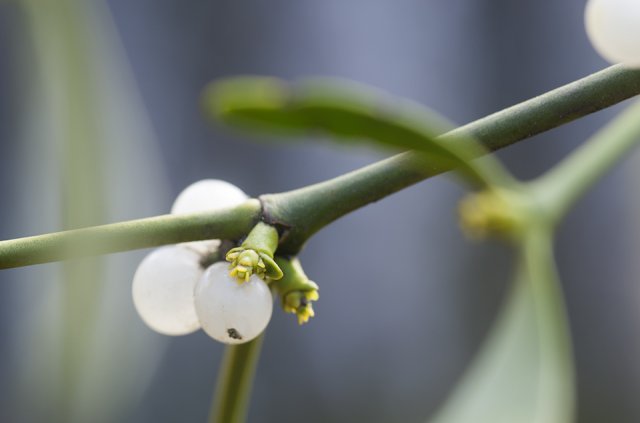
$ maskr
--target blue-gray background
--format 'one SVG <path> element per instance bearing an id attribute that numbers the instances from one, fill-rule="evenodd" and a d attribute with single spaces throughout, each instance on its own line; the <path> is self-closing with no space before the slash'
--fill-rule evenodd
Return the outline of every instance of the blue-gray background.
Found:
<path id="1" fill-rule="evenodd" d="M 112 32 L 120 76 L 104 75 L 111 85 L 127 80 L 124 97 L 133 95 L 150 143 L 139 150 L 136 161 L 122 158 L 110 173 L 144 172 L 140 178 L 114 187 L 130 192 L 112 221 L 166 213 L 178 192 L 194 180 L 213 177 L 228 180 L 252 195 L 288 190 L 335 176 L 384 157 L 373 149 L 338 148 L 328 143 L 258 144 L 206 122 L 199 109 L 199 94 L 206 83 L 218 77 L 240 74 L 264 74 L 290 78 L 312 75 L 332 75 L 351 78 L 424 103 L 458 123 L 465 123 L 606 67 L 589 45 L 582 23 L 584 1 L 430 0 L 328 1 L 220 1 L 110 0 L 108 4 Z M 301 256 L 307 273 L 322 287 L 315 320 L 299 328 L 292 317 L 276 312 L 269 328 L 255 384 L 250 422 L 423 422 L 446 397 L 478 347 L 493 318 L 510 274 L 509 253 L 501 246 L 467 243 L 458 229 L 454 210 L 462 192 L 453 179 L 440 177 L 408 189 L 335 222 L 311 240 Z M 590 192 L 560 229 L 557 255 L 570 315 L 578 370 L 579 422 L 639 422 L 640 359 L 638 242 L 637 159 L 631 158 Z M 0 239 L 57 230 L 55 192 L 33 189 L 52 177 L 53 159 L 38 148 L 24 148 L 31 117 L 24 93 L 34 90 L 25 74 L 25 18 L 18 5 L 0 4 Z M 129 399 L 115 402 L 113 415 L 105 411 L 91 421 L 204 421 L 223 347 L 201 333 L 172 339 L 151 333 L 136 317 L 129 299 L 130 278 L 142 253 L 127 253 L 113 282 L 120 323 L 96 335 L 111 346 L 118 330 L 148 341 L 158 358 Z M 56 265 L 45 265 L 33 270 L 0 271 L 0 374 L 13 376 L 0 378 L 0 418 L 7 422 L 39 419 L 30 388 L 51 375 L 37 372 L 23 380 L 15 368 L 28 367 L 34 353 L 21 340 L 23 323 L 42 302 L 38 291 L 45 288 Z M 518 176 L 530 179 L 554 164 L 614 115 L 616 107 L 509 148 L 501 156 Z M 109 382 L 124 389 L 135 376 L 136 364 L 120 379 Z M 102 365 L 117 373 L 118 361 L 107 359 Z M 119 341 L 118 349 L 126 351 L 131 344 Z"/>

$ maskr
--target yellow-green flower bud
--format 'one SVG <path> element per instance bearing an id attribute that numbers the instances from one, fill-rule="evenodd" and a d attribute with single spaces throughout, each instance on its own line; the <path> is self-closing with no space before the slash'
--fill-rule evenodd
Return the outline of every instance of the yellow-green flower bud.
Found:
<path id="1" fill-rule="evenodd" d="M 272 284 L 272 288 L 280 295 L 282 307 L 285 312 L 297 314 L 299 324 L 305 323 L 316 314 L 313 309 L 312 302 L 319 300 L 318 286 L 306 276 L 297 258 L 288 259 L 276 257 L 276 262 L 283 270 L 284 275 L 282 279 Z"/>
<path id="2" fill-rule="evenodd" d="M 283 308 L 286 313 L 295 313 L 297 316 L 299 324 L 307 323 L 310 318 L 315 316 L 315 314 L 311 301 L 317 301 L 319 297 L 318 291 L 314 289 L 309 291 L 293 291 L 287 294 L 283 298 Z"/>
<path id="3" fill-rule="evenodd" d="M 264 280 L 277 280 L 282 278 L 283 272 L 274 261 L 273 256 L 278 244 L 278 234 L 276 228 L 261 222 L 254 227 L 240 247 L 233 248 L 226 254 L 226 260 L 230 262 L 230 275 L 238 280 L 240 283 L 249 281 L 250 277 L 254 273 Z"/>

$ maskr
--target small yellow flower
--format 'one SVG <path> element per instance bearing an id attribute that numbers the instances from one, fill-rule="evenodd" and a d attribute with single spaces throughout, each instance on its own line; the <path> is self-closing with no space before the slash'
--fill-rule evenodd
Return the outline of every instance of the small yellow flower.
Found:
<path id="1" fill-rule="evenodd" d="M 275 257 L 276 262 L 283 272 L 284 276 L 279 280 L 271 285 L 273 290 L 279 294 L 283 310 L 287 313 L 296 314 L 300 325 L 309 321 L 309 319 L 315 315 L 313 308 L 312 302 L 319 300 L 318 285 L 309 279 L 306 275 L 298 259 L 294 257 Z"/>
<path id="2" fill-rule="evenodd" d="M 276 263 L 273 258 L 274 253 L 278 245 L 279 236 L 276 228 L 263 222 L 260 222 L 255 225 L 241 245 L 228 251 L 226 255 L 226 260 L 230 262 L 230 276 L 234 277 L 240 283 L 248 282 L 250 278 L 254 273 L 262 279 L 268 281 L 278 280 L 283 277 L 283 273 Z"/>
<path id="3" fill-rule="evenodd" d="M 316 316 L 311 302 L 319 300 L 319 294 L 316 288 L 308 291 L 294 291 L 285 295 L 283 302 L 284 311 L 288 313 L 295 313 L 298 319 L 298 323 L 301 325 L 309 321 L 310 318 Z"/>
<path id="4" fill-rule="evenodd" d="M 255 274 L 264 280 L 279 280 L 282 276 L 282 272 L 277 265 L 274 260 L 265 253 L 259 252 L 252 249 L 246 249 L 242 247 L 237 247 L 229 251 L 226 256 L 226 260 L 230 262 L 229 269 L 230 276 L 234 277 L 239 283 L 248 282 L 252 274 Z"/>

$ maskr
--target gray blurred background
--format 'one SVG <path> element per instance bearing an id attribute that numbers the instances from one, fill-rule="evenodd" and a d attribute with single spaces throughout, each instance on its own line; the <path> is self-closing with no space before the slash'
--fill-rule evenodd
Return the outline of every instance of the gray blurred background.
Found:
<path id="1" fill-rule="evenodd" d="M 216 1 L 112 0 L 105 2 L 64 0 L 85 31 L 79 42 L 93 89 L 84 99 L 95 108 L 91 156 L 101 163 L 84 170 L 97 173 L 104 205 L 95 224 L 167 213 L 179 190 L 201 178 L 219 178 L 232 182 L 252 196 L 292 189 L 338 175 L 385 157 L 374 149 L 336 147 L 330 143 L 259 144 L 206 121 L 198 107 L 202 87 L 214 78 L 240 74 L 272 75 L 289 78 L 323 74 L 351 78 L 421 102 L 462 124 L 606 67 L 587 42 L 582 20 L 584 1 L 431 0 L 222 2 Z M 342 219 L 312 238 L 301 257 L 306 273 L 322 287 L 315 320 L 300 328 L 293 317 L 276 311 L 268 330 L 252 397 L 249 422 L 423 422 L 442 403 L 472 358 L 495 315 L 511 273 L 509 250 L 499 245 L 468 243 L 457 228 L 455 207 L 463 191 L 450 177 L 435 177 Z M 58 394 L 82 404 L 68 420 L 100 422 L 204 422 L 223 347 L 201 333 L 171 339 L 152 332 L 136 317 L 130 297 L 131 277 L 144 252 L 119 253 L 95 264 L 96 282 L 88 271 L 81 285 L 95 287 L 86 297 L 72 293 L 72 303 L 90 304 L 84 336 L 64 332 L 69 321 L 85 322 L 84 314 L 68 310 L 60 264 L 0 271 L 0 420 L 10 422 L 51 421 Z M 639 268 L 636 253 L 640 244 L 637 157 L 633 157 L 606 178 L 582 201 L 559 231 L 557 256 L 569 308 L 577 361 L 580 422 L 640 422 Z M 65 131 L 55 125 L 68 94 L 56 71 L 55 31 L 66 27 L 47 24 L 52 14 L 34 1 L 0 2 L 0 240 L 58 230 L 64 226 L 65 161 L 60 158 Z M 530 179 L 557 162 L 620 110 L 618 106 L 512 147 L 500 155 L 517 176 Z M 59 394 L 65 347 L 60 339 L 72 339 L 85 351 L 69 393 Z"/>

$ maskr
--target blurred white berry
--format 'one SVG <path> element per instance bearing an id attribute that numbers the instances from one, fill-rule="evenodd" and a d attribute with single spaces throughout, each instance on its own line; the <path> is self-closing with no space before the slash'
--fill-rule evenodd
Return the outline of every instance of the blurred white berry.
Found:
<path id="1" fill-rule="evenodd" d="M 186 242 L 178 244 L 182 247 L 186 248 L 200 255 L 200 257 L 205 257 L 209 254 L 216 251 L 220 247 L 221 243 L 221 240 L 213 239 L 215 240 L 210 240 L 196 241 Z"/>
<path id="2" fill-rule="evenodd" d="M 237 344 L 247 342 L 258 336 L 266 327 L 272 315 L 273 301 L 271 291 L 265 282 L 254 274 L 247 282 L 240 284 L 229 275 L 227 262 L 218 262 L 209 267 L 197 284 L 195 290 L 195 308 L 203 329 L 210 337 L 227 344 Z"/>
<path id="3" fill-rule="evenodd" d="M 225 181 L 212 179 L 204 179 L 190 185 L 179 194 L 174 203 L 171 210 L 171 214 L 185 214 L 206 211 L 211 211 L 238 205 L 247 200 L 247 195 L 237 187 L 232 184 Z"/>
<path id="4" fill-rule="evenodd" d="M 585 12 L 585 21 L 586 31 L 596 51 L 609 62 L 616 63 L 622 63 L 630 67 L 640 67 L 640 0 L 588 0 Z"/>
<path id="5" fill-rule="evenodd" d="M 153 251 L 145 257 L 138 267 L 134 276 L 132 290 L 134 305 L 141 318 L 149 327 L 158 332 L 167 335 L 183 335 L 192 333 L 201 327 L 195 310 L 193 294 L 194 288 L 204 271 L 200 265 L 200 255 L 191 250 L 174 245 L 160 248 Z"/>

